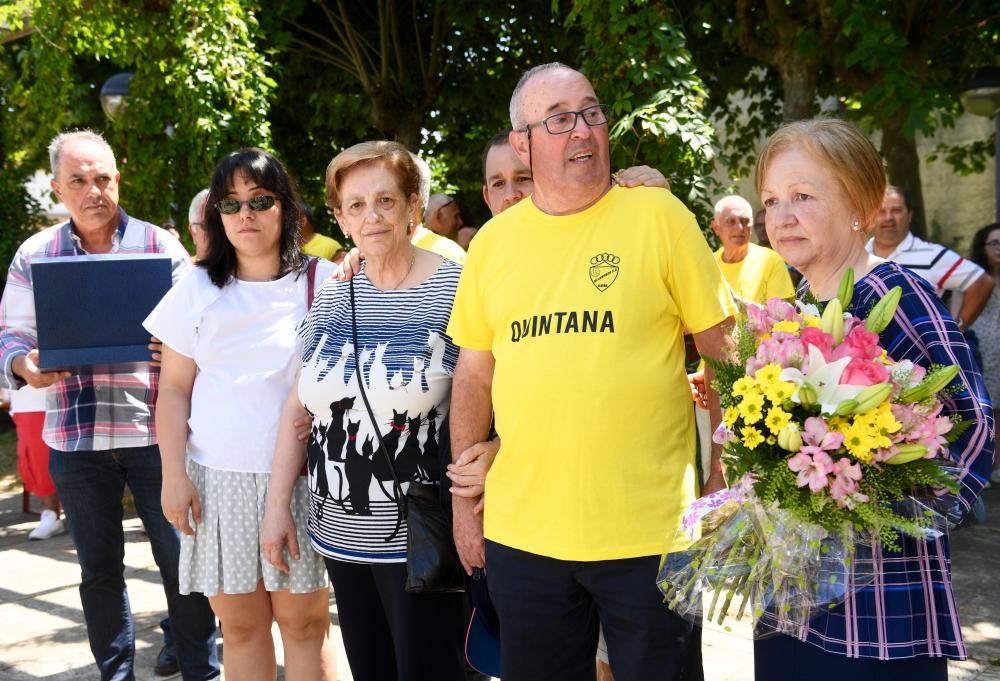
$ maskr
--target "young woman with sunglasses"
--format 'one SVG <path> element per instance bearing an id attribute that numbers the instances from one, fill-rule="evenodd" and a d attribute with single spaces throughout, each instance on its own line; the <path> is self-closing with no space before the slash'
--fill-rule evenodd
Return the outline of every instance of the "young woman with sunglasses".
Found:
<path id="1" fill-rule="evenodd" d="M 327 279 L 335 266 L 323 260 L 312 267 L 300 252 L 301 205 L 282 163 L 260 149 L 244 149 L 227 155 L 215 169 L 204 214 L 209 254 L 166 295 L 144 324 L 164 341 L 156 419 L 163 462 L 162 504 L 165 517 L 181 531 L 180 593 L 205 593 L 225 632 L 227 677 L 272 680 L 277 676 L 271 622 L 278 622 L 285 653 L 286 679 L 334 679 L 336 672 L 329 640 L 328 581 L 323 560 L 312 551 L 304 528 L 310 497 L 304 476 L 295 483 L 289 509 L 303 531 L 283 573 L 261 557 L 259 537 L 283 399 L 291 388 L 299 364 L 295 325 L 307 314 L 312 284 Z"/>

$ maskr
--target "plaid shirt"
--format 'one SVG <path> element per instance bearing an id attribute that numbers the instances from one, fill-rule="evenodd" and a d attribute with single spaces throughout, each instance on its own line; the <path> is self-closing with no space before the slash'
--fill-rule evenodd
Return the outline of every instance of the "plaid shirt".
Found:
<path id="1" fill-rule="evenodd" d="M 76 375 L 55 384 L 47 392 L 43 439 L 52 448 L 62 451 L 96 451 L 156 444 L 154 409 L 157 393 L 158 370 L 124 374 Z M 26 383 L 12 372 L 12 360 L 37 347 L 35 308 L 30 265 L 37 258 L 85 255 L 85 251 L 71 221 L 49 228 L 27 239 L 19 248 L 10 266 L 0 309 L 0 361 L 2 365 L 1 387 L 16 389 Z M 172 235 L 154 225 L 132 218 L 119 208 L 119 227 L 113 236 L 112 254 L 163 253 L 172 258 L 174 283 L 190 266 L 190 259 L 183 247 Z"/>
<path id="2" fill-rule="evenodd" d="M 871 570 L 875 580 L 851 593 L 844 603 L 810 620 L 800 629 L 799 638 L 834 654 L 855 658 L 899 659 L 926 656 L 965 659 L 966 655 L 951 579 L 951 563 L 947 536 L 929 542 L 903 538 L 900 551 L 889 551 L 879 546 L 859 547 L 850 579 Z M 973 425 L 949 448 L 946 465 L 957 467 L 960 490 L 957 500 L 963 514 L 967 512 L 987 482 L 994 454 L 994 421 L 991 403 L 973 356 L 957 326 L 926 281 L 893 263 L 882 263 L 856 284 L 850 312 L 863 317 L 893 286 L 901 286 L 903 293 L 896 315 L 880 336 L 880 344 L 895 361 L 909 360 L 926 368 L 933 364 L 961 366 L 962 371 L 956 380 L 960 390 L 940 394 L 945 412 L 972 421 Z M 759 624 L 766 631 L 774 615 L 768 612 Z"/>

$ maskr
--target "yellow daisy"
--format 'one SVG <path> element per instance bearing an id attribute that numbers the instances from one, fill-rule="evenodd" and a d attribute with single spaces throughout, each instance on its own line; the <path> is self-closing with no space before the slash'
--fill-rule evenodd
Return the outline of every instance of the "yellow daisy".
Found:
<path id="1" fill-rule="evenodd" d="M 765 422 L 767 427 L 772 433 L 776 434 L 781 431 L 784 427 L 790 423 L 792 415 L 780 408 L 776 407 L 768 410 Z"/>
<path id="2" fill-rule="evenodd" d="M 745 395 L 737 408 L 746 425 L 755 423 L 761 419 L 763 414 L 763 396 L 756 394 Z"/>
<path id="3" fill-rule="evenodd" d="M 756 428 L 751 426 L 743 428 L 741 432 L 743 443 L 746 447 L 752 450 L 761 444 L 764 440 L 764 435 Z"/>

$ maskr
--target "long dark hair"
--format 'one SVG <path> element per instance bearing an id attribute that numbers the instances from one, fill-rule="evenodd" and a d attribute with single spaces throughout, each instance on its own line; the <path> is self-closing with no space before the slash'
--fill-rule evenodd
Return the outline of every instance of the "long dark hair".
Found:
<path id="1" fill-rule="evenodd" d="M 975 233 L 971 242 L 969 255 L 969 259 L 981 267 L 989 273 L 993 275 L 993 270 L 987 257 L 986 250 L 986 242 L 991 232 L 1000 228 L 1000 223 L 992 223 L 981 228 Z"/>
<path id="2" fill-rule="evenodd" d="M 221 289 L 237 274 L 237 258 L 235 250 L 226 235 L 216 203 L 232 191 L 233 178 L 237 172 L 244 174 L 258 186 L 274 193 L 280 202 L 282 217 L 282 225 L 279 243 L 279 278 L 293 271 L 305 271 L 305 258 L 301 252 L 301 240 L 300 229 L 302 218 L 301 202 L 292 179 L 280 161 L 260 148 L 244 148 L 226 155 L 218 164 L 214 170 L 205 207 L 205 228 L 207 239 L 207 255 L 197 264 L 206 269 L 212 282 Z"/>

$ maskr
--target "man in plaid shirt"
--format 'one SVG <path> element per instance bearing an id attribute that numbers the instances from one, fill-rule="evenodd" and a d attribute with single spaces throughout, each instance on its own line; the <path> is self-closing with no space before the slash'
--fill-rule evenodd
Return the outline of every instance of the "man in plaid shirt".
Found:
<path id="1" fill-rule="evenodd" d="M 58 134 L 49 145 L 54 190 L 69 212 L 72 219 L 30 237 L 19 248 L 10 267 L 0 310 L 0 387 L 49 387 L 43 438 L 51 449 L 50 470 L 67 517 L 81 567 L 80 594 L 91 647 L 103 680 L 134 679 L 134 630 L 123 573 L 124 546 L 122 496 L 127 483 L 149 538 L 164 585 L 180 669 L 184 679 L 206 679 L 219 677 L 214 615 L 203 595 L 181 596 L 178 592 L 179 539 L 175 530 L 165 519 L 160 506 L 161 466 L 154 421 L 158 371 L 150 369 L 128 374 L 73 375 L 69 372 L 43 372 L 39 369 L 31 262 L 38 258 L 110 253 L 163 253 L 172 257 L 174 281 L 191 266 L 187 253 L 174 237 L 158 227 L 128 216 L 118 205 L 119 174 L 112 149 L 100 135 L 86 130 Z"/>

